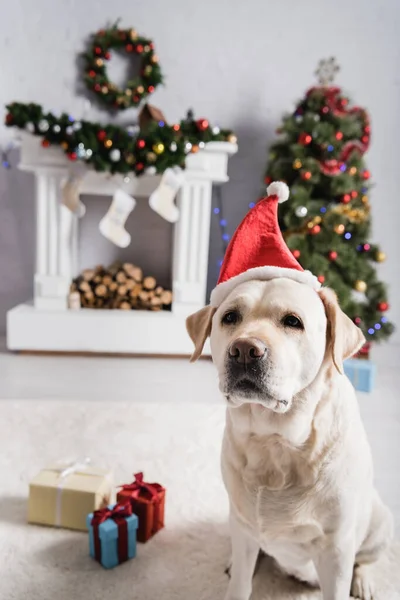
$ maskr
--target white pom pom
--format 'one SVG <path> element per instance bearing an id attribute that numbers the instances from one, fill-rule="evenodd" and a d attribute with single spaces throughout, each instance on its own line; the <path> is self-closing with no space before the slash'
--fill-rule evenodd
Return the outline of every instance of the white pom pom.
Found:
<path id="1" fill-rule="evenodd" d="M 289 199 L 289 189 L 286 183 L 278 181 L 279 182 L 272 182 L 267 188 L 267 192 L 268 196 L 274 195 L 278 196 L 278 203 L 282 203 Z"/>

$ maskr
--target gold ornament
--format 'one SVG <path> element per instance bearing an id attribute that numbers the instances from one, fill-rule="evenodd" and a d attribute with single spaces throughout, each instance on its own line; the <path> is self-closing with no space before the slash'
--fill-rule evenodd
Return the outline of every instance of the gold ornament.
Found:
<path id="1" fill-rule="evenodd" d="M 99 58 L 95 60 L 95 63 L 97 67 L 102 67 L 103 65 L 104 64 L 102 59 L 100 58 Z"/>
<path id="2" fill-rule="evenodd" d="M 298 159 L 296 159 L 293 163 L 293 168 L 296 169 L 300 169 L 302 166 L 302 162 Z"/>
<path id="3" fill-rule="evenodd" d="M 308 228 L 311 229 L 314 227 L 314 223 L 312 219 L 311 221 L 308 222 L 307 225 Z"/>
<path id="4" fill-rule="evenodd" d="M 191 152 L 192 153 L 197 153 L 199 150 L 199 146 L 197 145 L 192 145 Z"/>
<path id="5" fill-rule="evenodd" d="M 147 159 L 149 162 L 153 162 L 155 161 L 157 157 L 155 153 L 153 152 L 149 152 L 147 155 Z"/>
<path id="6" fill-rule="evenodd" d="M 144 48 L 144 52 L 146 52 L 146 53 L 150 51 L 150 47 L 149 45 L 145 45 Z"/>
<path id="7" fill-rule="evenodd" d="M 357 172 L 357 168 L 353 166 L 353 168 L 352 166 L 349 170 L 349 174 L 351 175 L 355 175 Z"/>
<path id="8" fill-rule="evenodd" d="M 137 88 L 137 93 L 142 94 L 143 94 L 144 90 L 144 87 L 141 85 L 140 84 Z"/>
<path id="9" fill-rule="evenodd" d="M 316 216 L 314 219 L 314 223 L 317 224 L 321 223 L 322 219 L 320 216 Z"/>
<path id="10" fill-rule="evenodd" d="M 386 256 L 385 252 L 381 251 L 378 251 L 376 254 L 375 260 L 378 262 L 384 262 L 386 260 Z"/>
<path id="11" fill-rule="evenodd" d="M 138 37 L 138 35 L 136 31 L 137 30 L 131 29 L 129 33 L 131 40 L 135 41 Z"/>
<path id="12" fill-rule="evenodd" d="M 339 224 L 335 226 L 334 229 L 335 232 L 340 235 L 344 233 L 345 229 L 345 228 L 344 224 Z"/>
<path id="13" fill-rule="evenodd" d="M 65 151 L 68 147 L 68 143 L 64 141 L 61 144 L 61 146 Z"/>
<path id="14" fill-rule="evenodd" d="M 108 92 L 109 91 L 107 86 L 103 86 L 101 89 L 101 91 L 103 94 L 107 94 Z"/>
<path id="15" fill-rule="evenodd" d="M 153 145 L 153 151 L 158 155 L 162 154 L 163 153 L 165 148 L 163 143 L 160 142 Z"/>
<path id="16" fill-rule="evenodd" d="M 147 65 L 144 70 L 144 74 L 147 76 L 151 74 L 152 70 L 152 67 L 149 65 Z"/>
<path id="17" fill-rule="evenodd" d="M 128 88 L 125 91 L 125 95 L 129 97 L 132 95 L 132 90 Z"/>
<path id="18" fill-rule="evenodd" d="M 126 162 L 129 164 L 133 164 L 135 162 L 135 158 L 133 154 L 132 153 L 128 153 L 125 157 Z"/>
<path id="19" fill-rule="evenodd" d="M 151 58 L 151 62 L 156 63 L 158 63 L 159 59 L 157 55 L 155 53 Z"/>
<path id="20" fill-rule="evenodd" d="M 233 144 L 237 143 L 237 136 L 233 134 L 230 134 L 227 139 L 228 142 Z"/>
<path id="21" fill-rule="evenodd" d="M 113 143 L 112 140 L 108 139 L 106 139 L 104 143 L 105 147 L 109 148 L 111 147 Z"/>
<path id="22" fill-rule="evenodd" d="M 367 285 L 365 281 L 361 280 L 356 280 L 354 284 L 354 289 L 358 291 L 358 292 L 365 293 L 367 289 Z"/>
<path id="23" fill-rule="evenodd" d="M 368 204 L 368 200 L 369 200 L 367 195 L 363 195 L 361 199 L 361 200 L 364 204 Z"/>

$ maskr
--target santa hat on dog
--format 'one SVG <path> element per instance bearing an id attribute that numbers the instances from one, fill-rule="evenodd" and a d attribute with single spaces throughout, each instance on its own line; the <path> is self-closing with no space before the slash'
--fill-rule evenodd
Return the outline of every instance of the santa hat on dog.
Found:
<path id="1" fill-rule="evenodd" d="M 267 191 L 268 196 L 259 201 L 254 208 L 249 211 L 233 236 L 226 252 L 220 273 L 218 282 L 211 294 L 210 304 L 215 307 L 219 306 L 237 285 L 250 280 L 258 280 L 265 281 L 277 278 L 287 278 L 306 284 L 317 290 L 321 287 L 317 278 L 309 271 L 305 271 L 297 261 L 287 246 L 282 236 L 278 222 L 278 204 L 289 199 L 289 188 L 284 182 L 273 182 L 268 186 Z"/>

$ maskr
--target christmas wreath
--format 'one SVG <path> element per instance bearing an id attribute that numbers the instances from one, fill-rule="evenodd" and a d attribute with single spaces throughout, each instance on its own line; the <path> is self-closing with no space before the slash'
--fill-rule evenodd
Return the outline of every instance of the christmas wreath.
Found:
<path id="1" fill-rule="evenodd" d="M 88 51 L 84 54 L 85 68 L 84 79 L 89 90 L 93 91 L 103 103 L 118 109 L 124 109 L 138 106 L 142 100 L 155 91 L 156 87 L 163 81 L 163 77 L 157 56 L 154 51 L 154 45 L 151 40 L 138 35 L 134 29 L 119 29 L 115 25 L 109 29 L 102 29 L 93 35 Z M 141 57 L 140 74 L 127 82 L 123 89 L 111 82 L 107 73 L 107 62 L 111 57 L 110 50 L 124 51 L 129 55 L 133 55 Z"/>

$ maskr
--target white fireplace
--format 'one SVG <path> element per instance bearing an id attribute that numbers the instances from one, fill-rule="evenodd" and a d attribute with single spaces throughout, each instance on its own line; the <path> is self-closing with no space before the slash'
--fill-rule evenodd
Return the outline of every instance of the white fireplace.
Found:
<path id="1" fill-rule="evenodd" d="M 174 228 L 172 259 L 172 281 L 173 301 L 172 310 L 159 312 L 90 309 L 72 310 L 68 308 L 68 297 L 71 281 L 78 273 L 78 238 L 79 218 L 61 204 L 61 190 L 73 167 L 59 148 L 42 148 L 39 138 L 23 133 L 20 169 L 34 173 L 36 185 L 36 263 L 34 279 L 34 299 L 13 308 L 7 313 L 7 345 L 10 350 L 23 351 L 143 354 L 158 355 L 188 355 L 192 349 L 185 327 L 185 318 L 205 305 L 207 280 L 212 184 L 220 185 L 228 180 L 227 167 L 229 156 L 237 152 L 237 145 L 225 142 L 209 142 L 202 151 L 187 156 L 184 182 L 177 199 L 180 217 Z M 128 182 L 122 175 L 111 176 L 86 169 L 80 190 L 81 194 L 112 196 L 118 187 L 135 196 L 148 196 L 159 183 L 160 177 L 144 175 L 138 179 L 131 175 Z"/>

